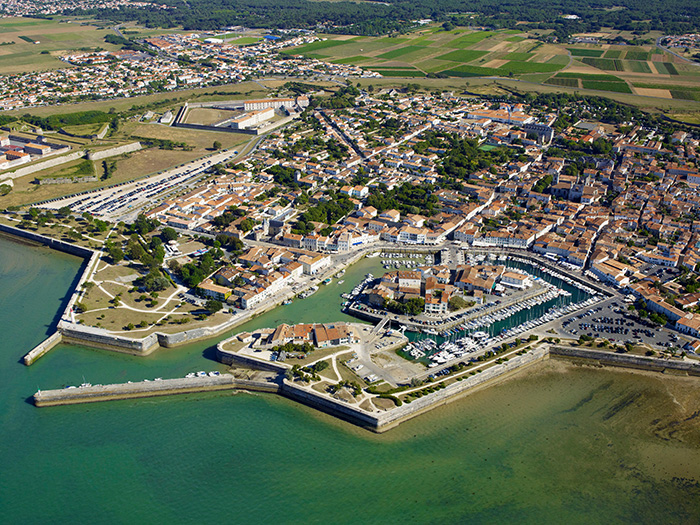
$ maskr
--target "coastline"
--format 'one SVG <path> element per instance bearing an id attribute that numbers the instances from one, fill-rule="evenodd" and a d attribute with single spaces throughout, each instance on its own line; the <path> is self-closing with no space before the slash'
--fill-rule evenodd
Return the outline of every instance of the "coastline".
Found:
<path id="1" fill-rule="evenodd" d="M 24 356 L 23 361 L 28 367 L 62 341 L 138 356 L 147 356 L 161 348 L 171 348 L 198 341 L 214 338 L 229 330 L 277 307 L 290 297 L 296 295 L 299 291 L 280 295 L 273 301 L 245 314 L 238 314 L 230 320 L 214 327 L 196 328 L 172 333 L 154 332 L 142 338 L 130 338 L 110 333 L 103 329 L 83 326 L 66 320 L 70 318 L 70 310 L 81 294 L 80 287 L 101 256 L 100 252 L 0 223 L 0 234 L 10 239 L 36 247 L 44 246 L 85 259 L 84 267 L 76 285 L 71 292 L 71 297 L 55 329 L 62 337 L 56 341 L 54 333 Z M 326 268 L 324 273 L 319 276 L 318 281 L 352 265 L 365 256 L 366 252 L 371 250 L 364 249 L 359 251 L 343 264 Z"/>
<path id="2" fill-rule="evenodd" d="M 88 327 L 67 321 L 70 317 L 70 310 L 82 293 L 80 287 L 92 269 L 99 261 L 102 252 L 69 243 L 0 223 L 0 232 L 21 239 L 28 239 L 32 242 L 87 259 L 81 276 L 73 290 L 71 297 L 56 328 L 66 342 L 138 356 L 147 356 L 161 348 L 172 348 L 197 341 L 214 338 L 230 330 L 280 306 L 283 302 L 305 289 L 278 295 L 274 300 L 248 313 L 237 313 L 232 319 L 214 327 L 195 328 L 178 332 L 168 333 L 155 331 L 141 338 L 132 338 L 114 334 L 100 328 Z M 371 252 L 384 251 L 395 253 L 432 253 L 439 252 L 443 245 L 410 247 L 386 245 L 382 244 L 363 246 L 344 263 L 326 268 L 317 278 L 319 282 L 351 266 Z M 530 253 L 516 250 L 517 256 L 555 270 L 547 261 Z M 25 355 L 24 363 L 29 366 L 52 348 L 53 346 L 40 352 L 31 351 Z M 578 276 L 570 277 L 608 296 L 611 291 Z M 479 253 L 512 254 L 509 250 L 486 250 L 478 248 L 472 251 Z M 313 286 L 311 281 L 306 288 Z"/>
<path id="3" fill-rule="evenodd" d="M 573 367 L 604 368 L 656 376 L 660 374 L 692 380 L 700 376 L 700 363 L 688 363 L 650 357 L 642 357 L 542 344 L 524 354 L 487 369 L 483 373 L 472 375 L 445 388 L 409 403 L 384 411 L 370 412 L 351 405 L 344 401 L 288 380 L 284 376 L 282 365 L 269 366 L 265 363 L 258 368 L 265 379 L 241 379 L 229 374 L 222 374 L 215 379 L 211 378 L 171 379 L 124 384 L 100 385 L 80 388 L 40 391 L 33 396 L 33 402 L 38 407 L 45 407 L 201 392 L 216 390 L 236 390 L 274 393 L 375 433 L 381 434 L 430 411 L 514 378 L 541 363 L 553 360 Z M 230 353 L 219 349 L 218 359 L 226 364 L 222 357 Z M 248 360 L 248 366 L 255 365 L 254 360 Z"/>

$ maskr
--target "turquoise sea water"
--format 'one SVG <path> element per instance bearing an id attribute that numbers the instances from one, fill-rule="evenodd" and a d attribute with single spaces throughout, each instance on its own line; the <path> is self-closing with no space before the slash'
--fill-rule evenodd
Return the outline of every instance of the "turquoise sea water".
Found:
<path id="1" fill-rule="evenodd" d="M 523 375 L 440 408 L 383 435 L 375 435 L 276 396 L 225 393 L 149 399 L 78 406 L 37 409 L 26 401 L 39 388 L 55 388 L 88 380 L 94 383 L 180 376 L 190 371 L 222 368 L 212 360 L 212 341 L 158 352 L 146 359 L 63 344 L 29 368 L 19 363 L 23 354 L 47 335 L 82 261 L 42 248 L 29 247 L 0 239 L 0 393 L 0 521 L 4 523 L 203 523 L 327 523 L 480 523 L 696 523 L 700 522 L 700 432 L 692 413 L 700 409 L 698 380 L 565 366 L 554 361 L 528 371 Z M 338 295 L 368 271 L 378 274 L 378 263 L 369 261 L 348 271 L 343 285 L 322 286 L 318 294 L 260 317 L 244 328 L 287 322 L 340 320 Z"/>

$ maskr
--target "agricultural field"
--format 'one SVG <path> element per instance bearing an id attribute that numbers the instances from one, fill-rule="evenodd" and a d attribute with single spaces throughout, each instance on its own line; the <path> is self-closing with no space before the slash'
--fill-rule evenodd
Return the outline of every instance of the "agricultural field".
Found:
<path id="1" fill-rule="evenodd" d="M 470 31 L 464 28 L 447 31 L 432 25 L 398 37 L 367 37 L 343 35 L 319 35 L 326 40 L 284 51 L 289 54 L 300 54 L 339 64 L 354 64 L 379 73 L 388 79 L 432 77 L 461 79 L 465 83 L 477 78 L 514 77 L 551 88 L 587 90 L 657 98 L 697 101 L 697 92 L 692 89 L 700 83 L 700 69 L 654 46 L 657 33 L 643 35 L 647 43 L 643 45 L 620 45 L 614 38 L 639 39 L 639 35 L 603 30 L 594 36 L 601 39 L 601 44 L 581 43 L 549 44 L 536 40 L 536 31 Z M 638 87 L 637 83 L 660 84 L 659 88 Z"/>
<path id="2" fill-rule="evenodd" d="M 11 74 L 42 70 L 47 70 L 72 66 L 59 60 L 59 56 L 82 50 L 91 50 L 99 47 L 108 50 L 118 50 L 120 47 L 104 42 L 105 34 L 116 34 L 106 23 L 71 17 L 58 17 L 54 20 L 14 18 L 0 19 L 0 41 L 14 43 L 0 46 L 0 74 Z M 127 32 L 126 36 L 151 36 L 164 33 L 165 31 L 144 30 L 128 26 L 122 30 Z"/>
<path id="3" fill-rule="evenodd" d="M 551 73 L 561 70 L 568 62 L 566 49 L 526 39 L 519 31 L 469 31 L 461 28 L 446 32 L 438 27 L 430 27 L 399 37 L 349 37 L 345 35 L 325 35 L 326 40 L 286 50 L 286 54 L 300 54 L 340 64 L 355 64 L 386 76 L 415 78 L 428 75 L 463 77 L 474 76 L 501 76 L 543 73 Z"/>

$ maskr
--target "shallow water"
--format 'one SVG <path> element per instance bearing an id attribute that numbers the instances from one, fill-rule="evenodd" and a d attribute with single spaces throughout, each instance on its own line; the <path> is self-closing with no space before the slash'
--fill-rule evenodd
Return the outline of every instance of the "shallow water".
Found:
<path id="1" fill-rule="evenodd" d="M 212 360 L 211 342 L 158 351 L 147 359 L 63 344 L 29 368 L 20 364 L 21 355 L 45 337 L 82 263 L 78 258 L 0 240 L 0 377 L 3 401 L 0 408 L 0 515 L 5 523 L 134 523 L 268 522 L 349 523 L 541 522 L 564 523 L 697 523 L 700 519 L 700 431 L 692 414 L 700 409 L 700 380 L 572 366 L 554 360 L 526 371 L 523 375 L 471 395 L 408 422 L 383 435 L 375 435 L 277 396 L 221 393 L 38 409 L 25 402 L 38 388 L 54 388 L 87 380 L 96 383 L 180 376 L 193 370 L 222 368 Z M 316 295 L 260 317 L 245 328 L 287 322 L 340 320 L 338 295 L 368 271 L 378 274 L 371 260 L 346 272 L 344 285 L 324 285 Z"/>

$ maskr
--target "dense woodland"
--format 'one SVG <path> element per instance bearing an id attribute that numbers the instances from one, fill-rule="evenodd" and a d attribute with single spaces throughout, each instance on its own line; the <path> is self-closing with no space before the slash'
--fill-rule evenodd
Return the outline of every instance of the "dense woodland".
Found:
<path id="1" fill-rule="evenodd" d="M 135 8 L 76 10 L 65 12 L 69 14 L 89 14 L 120 21 L 135 20 L 149 27 L 170 27 L 181 26 L 186 29 L 213 30 L 232 25 L 274 29 L 315 27 L 322 25 L 329 31 L 357 34 L 374 35 L 405 31 L 412 25 L 411 21 L 428 18 L 460 25 L 472 24 L 494 27 L 514 27 L 517 21 L 527 21 L 543 29 L 554 29 L 557 36 L 564 37 L 577 32 L 594 31 L 603 26 L 622 30 L 639 31 L 657 30 L 678 34 L 700 29 L 700 3 L 695 0 L 599 0 L 583 3 L 572 0 L 504 0 L 390 0 L 386 2 L 320 2 L 305 0 L 188 0 L 158 0 L 157 5 L 167 4 L 176 8 L 167 10 L 156 7 L 143 9 Z M 573 14 L 579 16 L 580 20 L 564 20 L 562 14 Z M 473 19 L 463 17 L 464 13 L 476 13 Z"/>

